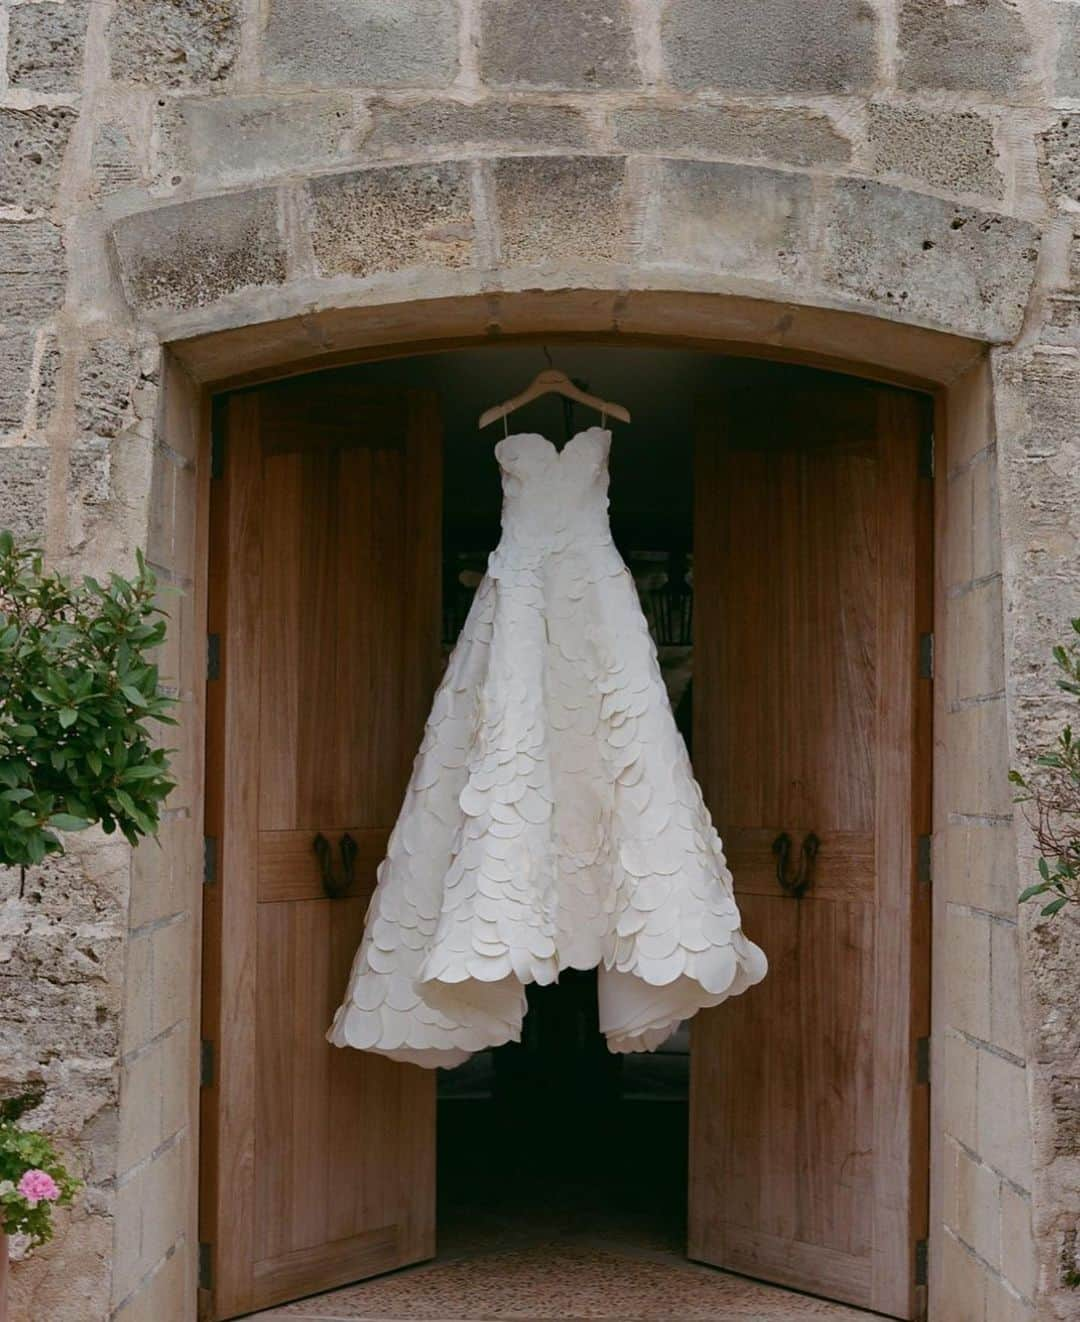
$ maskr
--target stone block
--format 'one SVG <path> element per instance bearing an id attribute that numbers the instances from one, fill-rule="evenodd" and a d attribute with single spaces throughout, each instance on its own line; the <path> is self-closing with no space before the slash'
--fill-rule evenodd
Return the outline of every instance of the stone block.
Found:
<path id="1" fill-rule="evenodd" d="M 663 52 L 672 84 L 683 89 L 714 88 L 732 92 L 791 94 L 849 93 L 871 86 L 878 70 L 876 9 L 864 0 L 818 0 L 811 18 L 802 0 L 758 0 L 750 5 L 741 0 L 671 0 L 662 19 Z"/>
<path id="2" fill-rule="evenodd" d="M 77 425 L 81 431 L 103 437 L 114 437 L 133 421 L 135 416 L 133 398 L 141 380 L 138 349 L 131 343 L 123 340 L 104 339 L 91 342 L 78 364 L 75 408 Z"/>
<path id="3" fill-rule="evenodd" d="M 271 0 L 264 38 L 264 66 L 270 82 L 328 86 L 392 87 L 402 86 L 441 87 L 453 81 L 458 69 L 458 12 L 454 0 L 397 0 L 390 6 L 382 0 Z"/>
<path id="4" fill-rule="evenodd" d="M 900 62 L 899 83 L 904 88 L 983 92 L 1006 98 L 1022 86 L 1027 73 L 1031 42 L 1018 6 L 1006 0 L 902 0 L 898 22 Z"/>
<path id="5" fill-rule="evenodd" d="M 1018 931 L 1013 923 L 993 922 L 991 930 L 990 1042 L 1017 1057 L 1025 1057 L 1026 1045 L 1021 1016 L 1021 1010 L 1024 994 L 1020 963 Z"/>
<path id="6" fill-rule="evenodd" d="M 19 327 L 36 324 L 60 307 L 63 300 L 65 279 L 65 261 L 62 231 L 60 227 L 44 220 L 0 222 L 0 322 Z"/>
<path id="7" fill-rule="evenodd" d="M 35 425 L 40 430 L 48 427 L 58 403 L 59 375 L 62 360 L 58 340 L 52 332 L 41 335 L 42 345 L 38 363 L 37 378 L 34 389 Z"/>
<path id="8" fill-rule="evenodd" d="M 538 265 L 579 261 L 615 261 L 624 254 L 625 241 L 622 196 L 625 160 L 611 157 L 524 157 L 502 160 L 494 168 L 494 186 L 502 259 L 505 263 Z"/>
<path id="9" fill-rule="evenodd" d="M 1002 572 L 1002 553 L 1000 533 L 998 474 L 995 451 L 989 450 L 973 462 L 971 470 L 972 492 L 972 576 L 976 581 Z"/>
<path id="10" fill-rule="evenodd" d="M 1058 4 L 1053 6 L 1053 12 L 1057 23 L 1059 43 L 1056 63 L 1054 91 L 1057 97 L 1068 98 L 1080 98 L 1080 11 L 1074 5 Z"/>
<path id="11" fill-rule="evenodd" d="M 984 1260 L 996 1268 L 999 1264 L 1001 1251 L 1000 1234 L 1000 1209 L 1001 1181 L 998 1175 L 959 1146 L 956 1150 L 957 1173 L 956 1196 L 952 1226 L 961 1240 Z"/>
<path id="12" fill-rule="evenodd" d="M 134 1166 L 148 1159 L 164 1138 L 161 1122 L 162 1100 L 162 1062 L 163 1042 L 157 1041 L 151 1043 L 122 1064 L 121 1069 L 117 1174 L 122 1176 Z"/>
<path id="13" fill-rule="evenodd" d="M 957 589 L 969 585 L 973 577 L 973 469 L 969 466 L 951 474 L 946 478 L 945 509 L 945 544 L 942 559 L 946 589 Z"/>
<path id="14" fill-rule="evenodd" d="M 127 943 L 123 986 L 122 1047 L 125 1054 L 143 1046 L 152 1037 L 152 1004 L 151 991 L 153 972 L 153 932 L 148 930 L 132 934 Z"/>
<path id="15" fill-rule="evenodd" d="M 373 106 L 374 124 L 363 150 L 376 155 L 439 151 L 454 147 L 469 151 L 496 146 L 530 149 L 572 149 L 585 146 L 589 139 L 588 126 L 581 111 L 571 106 L 544 106 L 491 99 L 475 104 L 444 100 L 408 105 L 377 103 Z"/>
<path id="16" fill-rule="evenodd" d="M 1050 129 L 1039 135 L 1039 170 L 1046 193 L 1051 202 L 1080 204 L 1080 114 L 1071 112 L 1062 116 Z"/>
<path id="17" fill-rule="evenodd" d="M 143 990 L 149 991 L 152 1004 L 151 1032 L 154 1036 L 191 1017 L 192 1006 L 192 967 L 193 945 L 192 924 L 190 914 L 166 923 L 153 931 L 152 983 Z"/>
<path id="18" fill-rule="evenodd" d="M 310 185 L 313 247 L 321 271 L 325 274 L 345 273 L 367 276 L 419 266 L 455 268 L 469 265 L 472 256 L 473 226 L 469 181 L 465 170 L 457 163 L 371 169 L 315 179 Z"/>
<path id="19" fill-rule="evenodd" d="M 950 1027 L 985 1041 L 989 1039 L 990 1025 L 990 920 L 983 915 L 950 905 L 946 912 L 943 953 L 944 971 L 944 1004 L 941 1008 L 941 1019 Z"/>
<path id="20" fill-rule="evenodd" d="M 835 184 L 826 217 L 823 275 L 827 282 L 913 320 L 929 322 L 958 332 L 993 340 L 1009 340 L 1020 330 L 1034 273 L 1039 243 L 1038 229 L 1024 221 L 951 203 L 946 200 L 864 180 L 843 180 Z"/>
<path id="21" fill-rule="evenodd" d="M 0 527 L 11 531 L 16 537 L 40 546 L 44 544 L 47 515 L 49 454 L 46 449 L 25 447 L 0 447 Z"/>
<path id="22" fill-rule="evenodd" d="M 635 58 L 631 8 L 625 0 L 501 0 L 483 0 L 480 24 L 480 60 L 482 80 L 491 86 L 536 87 L 583 90 L 636 86 L 640 81 Z"/>
<path id="23" fill-rule="evenodd" d="M 969 699 L 980 699 L 1004 693 L 1004 667 L 1003 622 L 1000 577 L 996 575 L 985 581 L 974 585 L 968 591 L 948 600 L 946 606 L 945 671 L 942 679 L 947 687 L 948 700 L 953 703 Z"/>
<path id="24" fill-rule="evenodd" d="M 143 172 L 126 127 L 121 123 L 106 122 L 99 127 L 92 147 L 91 162 L 94 191 L 100 195 L 107 195 L 129 187 L 137 186 L 143 182 Z"/>
<path id="25" fill-rule="evenodd" d="M 673 263 L 712 273 L 727 273 L 752 279 L 787 280 L 799 277 L 802 257 L 808 246 L 812 187 L 810 177 L 750 166 L 665 159 L 660 180 L 649 191 L 641 254 L 643 260 Z"/>
<path id="26" fill-rule="evenodd" d="M 951 1322 L 985 1322 L 985 1302 L 987 1273 L 969 1249 L 964 1246 L 951 1234 L 946 1232 L 937 1239 L 942 1256 L 941 1267 L 937 1274 L 940 1285 L 936 1306 L 938 1316 Z"/>
<path id="27" fill-rule="evenodd" d="M 934 735 L 945 742 L 945 767 L 950 779 L 952 810 L 966 816 L 1008 817 L 1013 809 L 1013 796 L 1007 777 L 1010 762 L 1007 737 L 1005 701 L 1003 697 L 948 711 L 939 722 L 942 728 Z"/>
<path id="28" fill-rule="evenodd" d="M 250 286 L 282 284 L 286 273 L 285 247 L 278 225 L 277 195 L 268 189 L 206 198 L 138 213 L 118 221 L 112 231 L 125 295 L 133 307 L 182 309 L 205 306 L 230 293 Z"/>
<path id="29" fill-rule="evenodd" d="M 34 347 L 34 336 L 32 332 L 11 330 L 7 332 L 0 332 L 0 432 L 17 432 L 22 430 L 28 407 Z"/>
<path id="30" fill-rule="evenodd" d="M 62 4 L 47 0 L 43 3 L 14 5 L 9 8 L 8 75 L 12 86 L 56 93 L 76 91 L 81 87 L 83 54 L 88 12 L 86 0 L 66 0 Z"/>
<path id="31" fill-rule="evenodd" d="M 1002 1271 L 1008 1282 L 1022 1295 L 1032 1299 L 1036 1288 L 1036 1272 L 1035 1249 L 1032 1230 L 1032 1209 L 1030 1196 L 1019 1193 L 1007 1184 L 1003 1184 L 1001 1194 Z"/>
<path id="32" fill-rule="evenodd" d="M 196 1273 L 189 1260 L 190 1247 L 185 1243 L 177 1246 L 174 1252 L 170 1253 L 148 1279 L 141 1281 L 132 1293 L 118 1305 L 112 1316 L 115 1322 L 187 1322 L 195 1313 L 195 1301 L 191 1296 Z"/>
<path id="33" fill-rule="evenodd" d="M 1002 195 L 1003 183 L 998 166 L 991 120 L 975 111 L 937 111 L 909 105 L 876 103 L 869 106 L 868 133 L 875 173 L 907 175 L 948 191 L 978 193 L 997 198 Z"/>
<path id="34" fill-rule="evenodd" d="M 156 88 L 214 83 L 226 77 L 233 66 L 240 44 L 241 0 L 118 0 L 107 30 L 111 74 L 117 81 L 152 85 Z"/>
<path id="35" fill-rule="evenodd" d="M 950 821 L 942 833 L 941 866 L 935 865 L 934 887 L 940 886 L 948 902 L 973 906 L 999 916 L 1015 917 L 1019 890 L 1013 828 L 1011 822 L 973 820 L 969 822 Z"/>
<path id="36" fill-rule="evenodd" d="M 58 176 L 71 131 L 77 118 L 76 111 L 66 107 L 35 107 L 28 109 L 0 108 L 0 207 L 20 207 L 31 213 L 48 211 L 55 203 Z"/>
<path id="37" fill-rule="evenodd" d="M 640 106 L 622 109 L 613 113 L 613 126 L 617 145 L 628 151 L 669 155 L 681 153 L 790 163 L 800 165 L 846 162 L 851 156 L 851 145 L 829 116 L 819 111 L 777 107 L 764 109 L 742 106 L 703 106 L 688 108 L 671 108 L 660 106 Z"/>
<path id="38" fill-rule="evenodd" d="M 985 1322 L 1036 1322 L 1036 1315 L 1031 1301 L 1023 1298 L 1004 1281 L 992 1275 L 988 1275 L 986 1283 L 986 1307 Z"/>
<path id="39" fill-rule="evenodd" d="M 1021 1188 L 1030 1189 L 1032 1177 L 1032 1160 L 1026 1068 L 986 1049 L 979 1052 L 979 1068 L 977 1098 L 977 1150 L 984 1161 Z"/>
<path id="40" fill-rule="evenodd" d="M 158 116 L 159 152 L 156 173 L 162 184 L 230 185 L 266 179 L 293 171 L 312 170 L 339 162 L 355 153 L 353 102 L 346 94 L 272 95 L 186 97 L 169 100 Z"/>

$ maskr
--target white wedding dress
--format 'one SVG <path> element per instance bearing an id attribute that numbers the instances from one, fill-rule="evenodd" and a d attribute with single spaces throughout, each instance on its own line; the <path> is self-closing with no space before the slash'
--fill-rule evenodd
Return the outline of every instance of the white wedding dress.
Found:
<path id="1" fill-rule="evenodd" d="M 527 983 L 552 983 L 564 968 L 598 968 L 599 1022 L 613 1052 L 652 1050 L 692 1013 L 745 990 L 767 972 L 764 953 L 743 935 L 723 852 L 676 725 L 632 578 L 613 544 L 607 514 L 609 431 L 594 426 L 576 435 L 561 452 L 539 434 L 509 435 L 494 448 L 503 477 L 503 530 L 434 700 L 404 802 L 389 842 L 345 996 L 328 1034 L 330 1041 L 431 1067 L 455 1065 L 477 1051 L 520 1038 Z"/>

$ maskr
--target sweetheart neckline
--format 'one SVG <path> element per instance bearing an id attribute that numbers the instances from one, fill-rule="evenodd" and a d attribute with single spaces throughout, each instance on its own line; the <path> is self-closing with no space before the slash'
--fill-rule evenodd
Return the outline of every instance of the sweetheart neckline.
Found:
<path id="1" fill-rule="evenodd" d="M 497 458 L 500 448 L 507 442 L 513 440 L 534 438 L 541 441 L 556 461 L 561 459 L 582 437 L 592 434 L 596 434 L 610 439 L 611 435 L 610 429 L 594 425 L 587 428 L 581 429 L 568 439 L 560 450 L 548 437 L 540 433 L 512 433 L 500 439 L 494 448 Z"/>

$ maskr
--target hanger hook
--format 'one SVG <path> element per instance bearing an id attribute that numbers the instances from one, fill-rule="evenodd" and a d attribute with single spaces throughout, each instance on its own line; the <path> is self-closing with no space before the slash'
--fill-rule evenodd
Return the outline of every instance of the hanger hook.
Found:
<path id="1" fill-rule="evenodd" d="M 545 343 L 542 348 L 548 367 L 553 368 L 554 366 L 553 359 L 549 348 Z"/>

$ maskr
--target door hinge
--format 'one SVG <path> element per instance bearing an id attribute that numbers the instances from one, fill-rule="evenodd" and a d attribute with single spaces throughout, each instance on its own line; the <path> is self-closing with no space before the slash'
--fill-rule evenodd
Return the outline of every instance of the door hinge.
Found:
<path id="1" fill-rule="evenodd" d="M 213 837 L 205 836 L 204 840 L 203 859 L 203 880 L 205 884 L 214 884 L 217 880 L 217 840 Z"/>
<path id="2" fill-rule="evenodd" d="M 935 434 L 932 427 L 928 427 L 924 430 L 921 440 L 919 450 L 919 477 L 932 479 L 935 474 Z"/>
<path id="3" fill-rule="evenodd" d="M 930 1081 L 930 1037 L 919 1037 L 916 1042 L 916 1083 L 929 1085 Z"/>
<path id="4" fill-rule="evenodd" d="M 918 672 L 920 678 L 932 679 L 934 675 L 934 633 L 919 634 L 919 653 Z"/>
<path id="5" fill-rule="evenodd" d="M 926 1238 L 916 1241 L 914 1248 L 914 1283 L 919 1286 L 925 1286 L 928 1282 L 928 1242 Z"/>
<path id="6" fill-rule="evenodd" d="M 206 664 L 208 681 L 220 680 L 221 666 L 221 654 L 220 635 L 216 633 L 207 634 L 207 651 Z"/>
<path id="7" fill-rule="evenodd" d="M 214 1081 L 214 1069 L 215 1061 L 214 1042 L 203 1038 L 200 1043 L 200 1087 L 210 1087 Z"/>
<path id="8" fill-rule="evenodd" d="M 929 885 L 932 881 L 932 837 L 927 834 L 922 834 L 917 837 L 917 878 L 920 883 Z"/>
<path id="9" fill-rule="evenodd" d="M 200 1289 L 211 1290 L 213 1285 L 212 1254 L 212 1247 L 210 1243 L 200 1241 L 198 1245 L 198 1284 Z"/>

